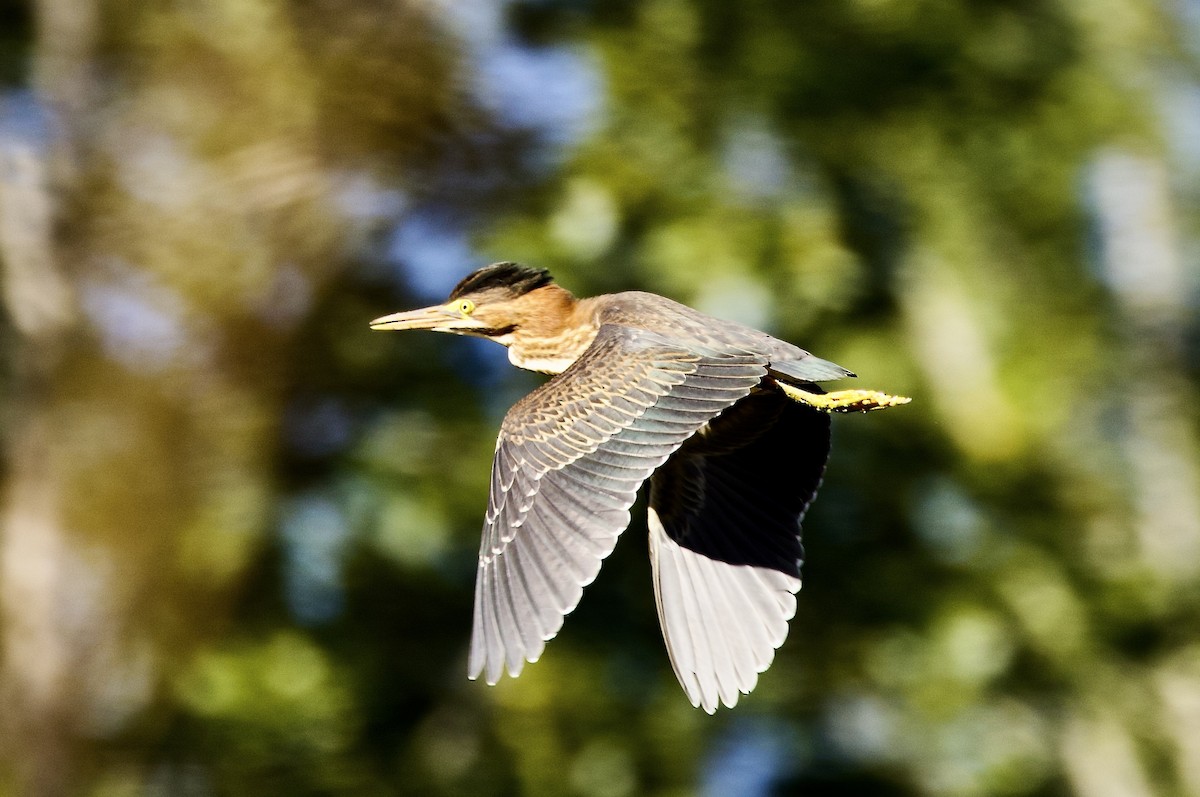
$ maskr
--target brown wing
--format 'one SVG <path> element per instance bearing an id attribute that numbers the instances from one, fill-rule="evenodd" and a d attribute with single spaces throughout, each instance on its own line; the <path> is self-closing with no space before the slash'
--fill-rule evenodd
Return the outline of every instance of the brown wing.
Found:
<path id="1" fill-rule="evenodd" d="M 645 330 L 607 324 L 576 363 L 516 404 L 505 417 L 498 440 L 477 575 L 469 677 L 485 676 L 488 683 L 496 684 L 506 666 L 511 676 L 519 675 L 525 661 L 535 661 L 580 599 L 583 587 L 592 581 L 629 521 L 629 511 L 641 483 L 706 422 L 750 393 L 766 374 L 766 357 L 752 354 L 698 354 Z"/>
<path id="2" fill-rule="evenodd" d="M 649 516 L 650 548 L 660 621 L 674 670 L 691 701 L 712 714 L 719 701 L 732 708 L 742 692 L 748 695 L 786 637 L 800 583 L 802 552 L 799 521 L 819 486 L 829 452 L 829 415 L 792 401 L 777 390 L 757 391 L 714 420 L 705 434 L 687 441 L 652 478 Z"/>

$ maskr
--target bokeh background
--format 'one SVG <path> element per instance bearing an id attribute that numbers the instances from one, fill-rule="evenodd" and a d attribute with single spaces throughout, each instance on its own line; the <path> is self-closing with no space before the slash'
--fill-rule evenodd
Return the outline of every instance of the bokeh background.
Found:
<path id="1" fill-rule="evenodd" d="M 230 0 L 129 3 L 96 0 L 0 0 L 0 516 L 0 795 L 586 795 L 1076 795 L 1084 797 L 1200 795 L 1200 4 L 1194 0 Z M 438 300 L 468 270 L 504 258 L 547 267 L 576 294 L 645 288 L 769 330 L 859 372 L 861 385 L 915 396 L 907 408 L 835 419 L 835 449 L 822 493 L 806 521 L 807 575 L 789 640 L 751 698 L 711 718 L 691 708 L 674 679 L 657 630 L 641 514 L 542 661 L 493 689 L 464 678 L 475 558 L 496 427 L 506 408 L 540 379 L 511 369 L 495 344 L 434 335 L 371 333 L 370 318 Z"/>

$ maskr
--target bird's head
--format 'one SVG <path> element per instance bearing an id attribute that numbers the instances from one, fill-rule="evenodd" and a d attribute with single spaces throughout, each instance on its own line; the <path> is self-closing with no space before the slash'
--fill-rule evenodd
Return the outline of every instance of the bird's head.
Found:
<path id="1" fill-rule="evenodd" d="M 509 262 L 503 262 L 484 267 L 467 276 L 454 288 L 446 302 L 426 308 L 384 316 L 369 323 L 372 329 L 383 330 L 423 329 L 489 338 L 506 345 L 525 327 L 533 324 L 541 325 L 559 315 L 568 313 L 574 300 L 568 292 L 556 285 L 548 272 Z"/>

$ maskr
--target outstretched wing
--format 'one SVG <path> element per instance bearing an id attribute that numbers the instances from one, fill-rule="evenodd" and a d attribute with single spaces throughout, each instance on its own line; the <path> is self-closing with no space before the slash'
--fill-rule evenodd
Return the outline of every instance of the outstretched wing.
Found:
<path id="1" fill-rule="evenodd" d="M 605 324 L 588 350 L 568 369 L 525 397 L 510 410 L 502 425 L 492 470 L 490 495 L 478 565 L 469 669 L 471 679 L 483 673 L 489 685 L 497 682 L 504 669 L 517 676 L 526 661 L 536 661 L 545 645 L 557 633 L 630 520 L 629 511 L 641 483 L 706 422 L 749 394 L 766 373 L 766 357 L 749 353 L 697 353 L 644 330 Z"/>
<path id="2" fill-rule="evenodd" d="M 799 521 L 818 488 L 829 453 L 829 415 L 792 401 L 776 389 L 756 392 L 713 421 L 706 434 L 687 441 L 652 478 L 649 516 L 650 548 L 660 621 L 674 670 L 692 703 L 713 714 L 719 701 L 732 708 L 741 693 L 749 694 L 787 635 L 789 619 L 794 615 L 803 553 Z"/>

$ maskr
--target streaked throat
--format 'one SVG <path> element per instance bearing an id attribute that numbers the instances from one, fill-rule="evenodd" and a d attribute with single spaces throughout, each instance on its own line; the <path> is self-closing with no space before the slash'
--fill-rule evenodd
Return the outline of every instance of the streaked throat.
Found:
<path id="1" fill-rule="evenodd" d="M 595 338 L 598 330 L 592 325 L 565 329 L 555 336 L 533 337 L 525 335 L 512 335 L 508 351 L 509 361 L 518 368 L 549 374 L 558 374 L 564 371 L 577 360 L 590 345 Z"/>

